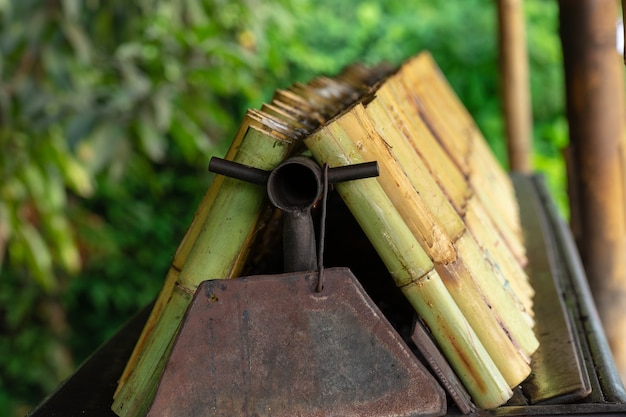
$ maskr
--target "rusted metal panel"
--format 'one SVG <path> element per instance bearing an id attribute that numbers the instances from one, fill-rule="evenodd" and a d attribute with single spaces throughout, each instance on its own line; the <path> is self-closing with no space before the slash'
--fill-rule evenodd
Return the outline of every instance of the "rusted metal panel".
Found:
<path id="1" fill-rule="evenodd" d="M 353 274 L 346 268 L 325 269 L 323 291 L 315 292 L 318 273 L 304 273 L 249 277 L 230 280 L 207 281 L 201 284 L 187 313 L 162 376 L 149 416 L 331 416 L 409 416 L 442 415 L 446 413 L 446 398 L 442 388 L 426 370 L 365 293 Z"/>

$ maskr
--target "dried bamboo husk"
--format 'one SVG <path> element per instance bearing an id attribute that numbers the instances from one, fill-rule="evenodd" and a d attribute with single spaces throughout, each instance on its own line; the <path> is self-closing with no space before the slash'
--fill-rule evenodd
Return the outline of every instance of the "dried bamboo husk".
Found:
<path id="1" fill-rule="evenodd" d="M 512 394 L 506 381 L 472 328 L 452 298 L 433 266 L 431 259 L 425 252 L 381 186 L 377 179 L 355 180 L 335 185 L 338 191 L 386 265 L 393 278 L 418 313 L 430 328 L 439 345 L 477 404 L 484 408 L 493 408 L 507 401 Z M 354 145 L 338 121 L 351 113 L 346 113 L 307 138 L 305 143 L 319 163 L 327 163 L 332 167 L 364 162 L 359 148 Z"/>
<path id="2" fill-rule="evenodd" d="M 307 131 L 312 131 L 318 127 L 322 122 L 322 120 L 317 120 L 310 118 L 310 115 L 304 112 L 297 108 L 289 106 L 289 105 L 278 100 L 273 100 L 270 105 L 277 110 L 286 114 L 295 120 L 299 121 L 303 125 Z"/>
<path id="3" fill-rule="evenodd" d="M 497 303 L 491 300 L 493 285 L 501 285 L 494 274 L 485 275 L 486 267 L 477 275 L 468 268 L 467 263 L 486 263 L 485 258 L 474 253 L 464 254 L 454 243 L 465 234 L 465 226 L 439 187 L 431 178 L 419 156 L 406 147 L 406 142 L 393 125 L 386 121 L 381 107 L 375 105 L 377 98 L 368 102 L 367 109 L 358 104 L 347 114 L 335 121 L 358 150 L 362 158 L 369 160 L 378 160 L 381 168 L 381 174 L 378 179 L 383 189 L 409 228 L 435 264 L 446 287 L 476 333 L 507 382 L 512 388 L 522 382 L 530 373 L 527 350 L 536 348 L 536 339 L 532 338 L 532 343 L 521 347 L 517 340 L 519 335 L 526 343 L 530 329 L 522 322 L 524 328 L 519 328 L 520 320 L 512 321 L 508 320 L 512 315 L 516 319 L 522 316 L 514 303 Z M 444 243 L 453 245 L 451 257 L 432 241 L 424 239 L 424 235 L 436 234 L 438 221 L 449 226 L 440 228 L 449 234 Z M 425 218 L 430 219 L 435 225 L 423 223 Z M 505 292 L 495 291 L 499 296 Z M 503 314 L 502 309 L 510 310 Z"/>
<path id="4" fill-rule="evenodd" d="M 310 130 L 311 126 L 307 125 L 304 121 L 295 117 L 279 107 L 272 104 L 263 104 L 261 107 L 261 111 L 267 115 L 271 117 L 280 120 L 296 129 Z"/>
<path id="5" fill-rule="evenodd" d="M 377 92 L 377 96 L 383 101 L 386 110 L 393 119 L 396 126 L 400 129 L 412 148 L 413 152 L 420 156 L 428 168 L 431 175 L 438 183 L 458 213 L 463 216 L 467 199 L 473 194 L 465 176 L 458 168 L 437 140 L 424 122 L 419 116 L 418 104 L 411 97 L 412 93 L 405 88 L 400 78 L 407 69 L 403 66 L 396 76 L 391 77 Z"/>
<path id="6" fill-rule="evenodd" d="M 417 183 L 411 183 L 391 152 L 370 121 L 362 105 L 358 103 L 348 112 L 333 122 L 336 126 L 337 132 L 341 131 L 342 136 L 346 141 L 351 141 L 363 159 L 370 161 L 377 160 L 382 174 L 377 179 L 413 234 L 435 262 L 448 263 L 453 261 L 456 257 L 451 238 L 435 218 L 427 204 L 437 199 L 440 203 L 449 205 L 448 200 L 442 201 L 436 198 L 436 185 L 431 180 L 427 172 L 421 164 L 414 165 L 412 172 Z M 446 224 L 451 224 L 450 232 L 454 234 L 453 238 L 462 233 L 464 226 L 451 207 L 449 212 L 457 217 L 448 219 Z M 387 137 L 392 131 L 385 131 Z"/>
<path id="7" fill-rule="evenodd" d="M 376 98 L 368 103 L 363 115 L 363 106 L 356 106 L 352 111 L 361 121 L 368 131 L 375 132 L 380 136 L 370 138 L 378 149 L 378 156 L 372 155 L 380 161 L 385 160 L 394 165 L 393 169 L 406 178 L 413 187 L 421 203 L 436 220 L 434 220 L 445 233 L 451 243 L 462 234 L 465 229 L 465 225 L 453 206 L 431 174 L 423 159 L 406 140 L 402 133 L 386 111 L 384 104 L 377 93 Z M 397 181 L 394 175 L 389 181 Z M 434 161 L 435 165 L 440 161 Z M 381 181 L 385 177 L 381 176 Z"/>
<path id="8" fill-rule="evenodd" d="M 411 67 L 410 76 L 406 78 L 407 88 L 415 92 L 416 100 L 420 102 L 423 110 L 420 114 L 462 171 L 467 174 L 474 191 L 493 219 L 496 226 L 504 236 L 505 240 L 522 264 L 526 260 L 522 245 L 518 244 L 521 239 L 521 230 L 519 226 L 519 215 L 514 190 L 509 177 L 496 160 L 469 114 L 443 76 L 430 54 L 422 53 L 405 65 Z M 456 117 L 448 117 L 453 113 Z"/>

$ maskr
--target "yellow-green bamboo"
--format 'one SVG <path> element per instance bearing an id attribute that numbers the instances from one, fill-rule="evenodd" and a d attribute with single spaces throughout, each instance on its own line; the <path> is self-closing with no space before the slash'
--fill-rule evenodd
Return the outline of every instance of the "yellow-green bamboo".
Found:
<path id="1" fill-rule="evenodd" d="M 381 173 L 378 180 L 395 207 L 401 215 L 410 230 L 435 262 L 449 263 L 455 260 L 456 254 L 452 245 L 451 238 L 439 224 L 428 207 L 428 202 L 435 201 L 440 204 L 449 204 L 447 200 L 436 199 L 434 191 L 438 186 L 432 182 L 428 173 L 422 165 L 414 165 L 416 183 L 412 184 L 385 144 L 384 139 L 380 137 L 369 120 L 362 105 L 358 104 L 348 112 L 334 121 L 336 135 L 341 135 L 341 139 L 352 144 L 363 159 L 370 161 L 374 160 L 378 161 Z M 463 232 L 464 226 L 460 220 L 454 224 L 454 219 L 449 219 L 450 231 L 457 235 Z M 441 212 L 445 214 L 445 207 L 441 207 Z M 450 208 L 450 212 L 454 213 L 454 209 Z"/>
<path id="2" fill-rule="evenodd" d="M 338 191 L 385 264 L 396 283 L 402 290 L 415 309 L 425 321 L 454 369 L 472 396 L 476 404 L 483 408 L 492 408 L 505 403 L 512 394 L 509 386 L 447 290 L 433 266 L 432 262 L 412 233 L 375 178 L 337 184 Z M 317 131 L 304 141 L 319 163 L 328 163 L 331 167 L 363 162 L 358 149 L 344 137 L 344 132 L 335 122 Z"/>
<path id="3" fill-rule="evenodd" d="M 420 115 L 428 124 L 451 156 L 462 170 L 467 173 L 474 192 L 488 211 L 495 224 L 518 259 L 524 260 L 523 248 L 518 242 L 520 237 L 519 220 L 514 190 L 510 180 L 491 152 L 487 150 L 486 142 L 469 114 L 443 76 L 430 54 L 423 53 L 406 64 L 411 70 L 406 78 L 408 88 L 414 90 L 416 99 L 421 102 L 423 111 Z"/>
<path id="4" fill-rule="evenodd" d="M 138 355 L 144 348 L 146 338 L 153 330 L 156 321 L 169 299 L 178 278 L 178 273 L 182 268 L 192 247 L 198 235 L 215 198 L 216 193 L 220 189 L 224 177 L 216 176 L 205 194 L 195 213 L 190 226 L 181 241 L 173 257 L 172 264 L 166 276 L 165 281 L 131 355 L 119 380 L 114 397 L 126 382 L 129 372 L 134 368 Z M 243 120 L 225 156 L 226 159 L 233 159 L 249 127 L 257 123 L 246 116 Z"/>
<path id="5" fill-rule="evenodd" d="M 425 116 L 435 128 L 442 142 L 447 142 L 449 147 L 458 142 L 466 154 L 462 165 L 468 170 L 469 187 L 474 192 L 466 204 L 477 207 L 479 203 L 490 218 L 490 225 L 486 228 L 490 233 L 495 229 L 506 247 L 495 245 L 482 246 L 493 250 L 489 253 L 501 268 L 508 268 L 505 278 L 514 283 L 520 278 L 519 283 L 513 285 L 519 289 L 529 286 L 524 279 L 525 273 L 518 273 L 525 264 L 525 251 L 521 237 L 518 207 L 511 181 L 488 148 L 484 139 L 466 110 L 462 105 L 429 55 L 422 54 L 402 67 L 410 74 L 406 77 L 407 85 L 416 90 L 415 97 L 423 103 L 422 113 L 415 113 L 416 117 Z M 532 291 L 518 291 L 518 296 L 523 300 L 527 311 L 532 315 L 531 305 Z M 510 257 L 507 253 L 507 247 L 519 265 L 508 265 Z M 477 235 L 475 228 L 472 232 Z"/>
<path id="6" fill-rule="evenodd" d="M 429 54 L 421 54 L 405 65 L 410 65 L 410 69 L 402 79 L 406 89 L 412 92 L 413 99 L 419 104 L 420 116 L 440 143 L 463 174 L 469 175 L 470 171 L 469 162 L 467 158 L 471 151 L 471 142 L 464 131 L 458 136 L 460 120 L 456 117 L 450 117 L 451 109 L 446 108 L 441 105 L 442 98 L 436 96 L 437 92 L 433 80 L 436 76 L 432 67 L 426 65 L 425 58 Z"/>
<path id="7" fill-rule="evenodd" d="M 492 220 L 484 210 L 482 204 L 475 199 L 469 200 L 466 218 L 466 223 L 468 228 L 479 244 L 485 255 L 499 270 L 502 274 L 502 278 L 506 283 L 514 297 L 521 310 L 532 317 L 532 310 L 534 290 L 530 284 L 528 277 L 525 271 L 518 263 L 493 224 Z"/>
<path id="8" fill-rule="evenodd" d="M 417 193 L 417 197 L 427 209 L 430 215 L 435 216 L 436 222 L 444 231 L 450 241 L 456 240 L 465 230 L 465 225 L 448 198 L 444 193 L 426 165 L 425 161 L 415 150 L 403 135 L 399 128 L 389 116 L 377 93 L 376 99 L 368 103 L 364 113 L 361 106 L 356 106 L 353 112 L 361 121 L 368 130 L 378 133 L 378 138 L 371 133 L 369 137 L 376 148 L 375 152 L 381 153 L 377 159 L 388 159 L 390 164 L 394 165 L 398 175 L 407 179 Z M 441 173 L 441 177 L 445 177 L 447 173 Z"/>
<path id="9" fill-rule="evenodd" d="M 498 306 L 491 300 L 492 286 L 500 284 L 497 280 L 481 274 L 473 274 L 461 257 L 463 253 L 452 247 L 452 257 L 442 251 L 442 247 L 424 239 L 425 234 L 429 240 L 431 234 L 440 233 L 438 223 L 448 225 L 443 231 L 454 234 L 439 240 L 451 245 L 465 233 L 465 227 L 461 219 L 428 173 L 419 157 L 403 146 L 404 141 L 393 126 L 377 113 L 381 108 L 373 105 L 378 98 L 369 102 L 366 112 L 361 105 L 355 106 L 351 111 L 335 121 L 341 130 L 341 135 L 353 143 L 363 159 L 380 161 L 381 173 L 378 180 L 386 194 L 418 241 L 435 264 L 443 282 L 510 386 L 518 386 L 530 373 L 526 355 L 520 354 L 515 339 L 518 333 L 525 334 L 525 330 L 513 327 L 514 323 L 505 320 L 500 308 L 518 310 L 514 304 Z M 475 256 L 469 261 L 485 263 L 485 258 Z M 377 118 L 373 124 L 368 120 L 368 116 Z M 424 224 L 423 219 L 430 219 L 429 223 Z"/>
<path id="10" fill-rule="evenodd" d="M 189 301 L 198 284 L 207 279 L 227 278 L 233 276 L 240 266 L 237 261 L 243 259 L 241 255 L 246 252 L 260 211 L 265 198 L 265 192 L 262 187 L 229 178 L 225 178 L 214 182 L 211 186 L 219 189 L 208 191 L 215 196 L 194 242 L 189 252 L 173 287 L 181 296 L 190 295 L 185 300 Z M 125 382 L 118 391 L 112 408 L 119 416 L 139 416 L 136 413 L 148 406 L 151 401 L 151 395 L 158 380 L 167 350 L 176 333 L 186 306 L 184 302 L 173 303 L 174 298 L 169 298 L 154 321 L 151 330 L 144 338 L 141 351 L 137 353 L 133 368 L 129 368 Z M 262 169 L 272 169 L 281 162 L 291 149 L 291 143 L 276 139 L 255 128 L 249 127 L 240 143 L 236 144 L 235 161 Z M 172 286 L 169 282 L 163 290 L 171 290 Z"/>

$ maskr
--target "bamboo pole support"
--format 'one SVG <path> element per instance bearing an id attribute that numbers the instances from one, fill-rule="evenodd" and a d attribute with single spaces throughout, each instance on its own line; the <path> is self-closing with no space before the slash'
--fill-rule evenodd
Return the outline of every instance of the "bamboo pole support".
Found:
<path id="1" fill-rule="evenodd" d="M 578 225 L 576 240 L 594 298 L 612 350 L 618 370 L 626 381 L 626 268 L 626 238 L 625 171 L 624 148 L 625 122 L 623 65 L 615 48 L 615 22 L 620 13 L 615 0 L 560 0 L 560 23 L 564 62 L 568 116 L 571 148 L 570 189 L 576 189 L 578 207 L 572 208 L 573 224 Z"/>
<path id="2" fill-rule="evenodd" d="M 523 0 L 497 0 L 499 39 L 499 48 L 501 83 L 501 90 L 507 142 L 509 169 L 513 171 L 527 173 L 532 172 L 532 114 L 531 110 L 528 65 L 528 55 L 526 45 Z"/>

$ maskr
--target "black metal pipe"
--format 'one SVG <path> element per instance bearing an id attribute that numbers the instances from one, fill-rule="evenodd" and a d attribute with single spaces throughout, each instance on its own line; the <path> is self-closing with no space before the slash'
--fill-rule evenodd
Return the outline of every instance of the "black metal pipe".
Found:
<path id="1" fill-rule="evenodd" d="M 328 171 L 328 182 L 332 184 L 347 181 L 379 176 L 379 167 L 377 161 L 369 162 L 330 168 Z"/>
<path id="2" fill-rule="evenodd" d="M 209 165 L 209 171 L 256 184 L 266 186 L 269 199 L 272 204 L 283 211 L 284 215 L 283 239 L 284 253 L 284 267 L 286 272 L 312 271 L 317 269 L 317 253 L 313 220 L 311 214 L 311 208 L 319 198 L 324 188 L 322 171 L 319 165 L 312 159 L 300 156 L 288 158 L 271 172 L 215 157 L 211 158 Z M 368 162 L 358 164 L 327 169 L 327 183 L 334 183 L 378 176 L 379 170 L 377 162 Z"/>
<path id="3" fill-rule="evenodd" d="M 322 185 L 321 170 L 318 164 L 314 161 L 305 157 L 292 157 L 282 163 L 273 170 L 270 175 L 267 182 L 267 191 L 269 199 L 275 206 L 284 211 L 301 211 L 309 209 L 317 200 L 321 194 L 322 190 Z"/>
<path id="4" fill-rule="evenodd" d="M 209 163 L 208 171 L 234 178 L 259 185 L 266 185 L 270 172 L 258 168 L 252 167 L 235 162 L 216 157 L 212 157 Z"/>
<path id="5" fill-rule="evenodd" d="M 321 195 L 323 188 L 320 166 L 314 161 L 305 157 L 292 157 L 282 163 L 271 172 L 267 182 L 267 194 L 272 204 L 283 211 L 284 215 L 283 237 L 284 259 L 284 268 L 286 272 L 312 271 L 317 269 L 317 254 L 313 220 L 311 214 L 311 208 Z"/>

